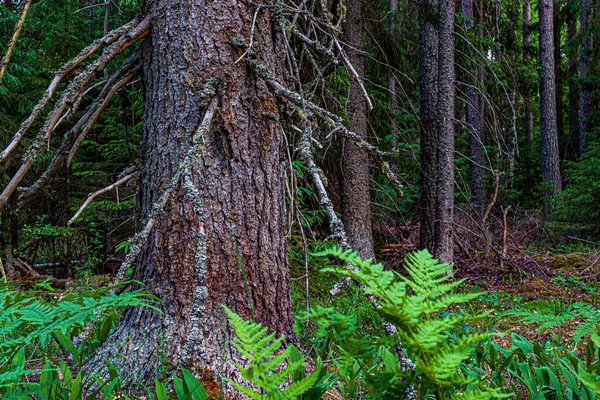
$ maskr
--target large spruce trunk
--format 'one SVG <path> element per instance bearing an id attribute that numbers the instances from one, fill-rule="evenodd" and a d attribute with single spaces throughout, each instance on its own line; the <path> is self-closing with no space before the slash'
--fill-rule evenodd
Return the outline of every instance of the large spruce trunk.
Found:
<path id="1" fill-rule="evenodd" d="M 237 35 L 249 37 L 254 13 L 248 2 L 237 0 L 206 0 L 202 1 L 148 0 L 142 10 L 153 15 L 151 38 L 143 44 L 145 108 L 141 197 L 143 219 L 149 219 L 154 204 L 168 185 L 191 145 L 192 137 L 202 121 L 207 102 L 204 90 L 208 82 L 218 78 L 218 107 L 211 128 L 193 165 L 193 183 L 200 197 L 199 202 L 193 202 L 181 183 L 176 187 L 173 196 L 159 216 L 159 220 L 135 266 L 133 278 L 146 284 L 148 291 L 161 299 L 163 314 L 140 308 L 128 310 L 107 344 L 100 352 L 100 357 L 107 356 L 130 381 L 148 382 L 158 371 L 163 362 L 174 368 L 181 366 L 222 376 L 234 376 L 232 360 L 237 357 L 230 341 L 232 333 L 221 305 L 226 305 L 246 319 L 254 319 L 280 334 L 293 338 L 285 228 L 284 163 L 283 131 L 278 118 L 278 104 L 271 90 L 242 62 L 235 62 L 242 55 L 231 43 Z M 256 57 L 277 72 L 282 72 L 283 58 L 279 43 L 271 24 L 271 11 L 263 9 L 256 18 L 253 47 Z"/>

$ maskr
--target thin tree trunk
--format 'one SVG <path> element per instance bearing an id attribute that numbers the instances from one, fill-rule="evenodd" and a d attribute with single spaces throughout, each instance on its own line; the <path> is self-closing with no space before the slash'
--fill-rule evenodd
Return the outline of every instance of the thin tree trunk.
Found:
<path id="1" fill-rule="evenodd" d="M 561 34 L 563 19 L 561 18 L 558 0 L 555 0 L 553 12 L 553 31 L 554 53 L 555 87 L 557 126 L 558 140 L 560 144 L 564 139 L 564 107 L 563 100 L 564 96 L 563 85 L 563 76 L 561 50 Z"/>
<path id="2" fill-rule="evenodd" d="M 453 226 L 454 204 L 454 26 L 455 4 L 454 0 L 439 0 L 439 39 L 438 62 L 438 123 L 439 135 L 437 151 L 437 160 L 435 242 L 435 250 L 434 255 L 441 261 L 447 263 L 453 262 Z"/>
<path id="3" fill-rule="evenodd" d="M 397 144 L 396 137 L 397 133 L 396 116 L 398 106 L 395 77 L 391 68 L 388 68 L 388 87 L 390 99 L 390 130 L 389 134 L 392 139 L 392 144 L 395 148 Z M 390 23 L 389 28 L 391 38 L 396 38 L 396 14 L 398 10 L 398 5 L 397 0 L 389 0 Z"/>
<path id="4" fill-rule="evenodd" d="M 530 2 L 527 0 L 523 7 L 523 43 L 524 41 L 523 50 L 523 58 L 526 60 L 531 60 L 531 34 L 529 26 L 531 22 L 531 11 Z M 526 137 L 529 144 L 533 141 L 533 132 L 534 118 L 531 106 L 531 98 L 528 93 L 525 98 L 525 125 Z"/>
<path id="5" fill-rule="evenodd" d="M 169 0 L 149 0 L 142 3 L 142 11 L 153 15 L 151 37 L 141 45 L 144 70 L 144 136 L 142 147 L 141 205 L 143 221 L 158 215 L 136 263 L 132 278 L 147 284 L 147 290 L 162 300 L 162 315 L 148 308 L 129 309 L 90 367 L 94 373 L 105 360 L 113 361 L 126 382 L 150 383 L 167 357 L 171 367 L 187 366 L 200 374 L 212 373 L 221 376 L 236 376 L 233 361 L 240 358 L 231 344 L 232 332 L 221 306 L 226 305 L 246 319 L 254 319 L 280 334 L 293 339 L 285 226 L 285 147 L 277 100 L 271 89 L 242 62 L 236 63 L 242 54 L 231 42 L 251 31 L 254 11 L 250 4 L 236 0 L 207 0 L 200 2 L 173 2 Z M 254 55 L 278 74 L 283 74 L 284 57 L 278 50 L 283 46 L 279 36 L 273 34 L 272 10 L 266 9 L 257 14 L 254 32 Z M 181 170 L 183 160 L 191 159 L 188 172 L 173 186 L 170 182 Z M 208 130 L 199 130 L 205 113 L 211 110 L 215 112 Z M 173 187 L 173 192 L 163 207 L 155 208 L 166 189 Z M 193 138 L 199 134 L 200 152 L 189 158 Z"/>
<path id="6" fill-rule="evenodd" d="M 342 188 L 343 220 L 350 244 L 362 258 L 374 258 L 371 213 L 370 188 L 370 173 L 368 153 L 346 140 L 343 144 L 342 173 Z M 362 0 L 349 0 L 345 2 L 346 12 L 346 18 L 342 27 L 342 41 L 348 45 L 347 52 L 350 61 L 361 79 L 364 75 L 364 64 L 362 32 Z M 352 79 L 349 91 L 349 98 L 346 111 L 356 134 L 363 139 L 367 139 L 367 107 L 364 95 L 358 82 Z"/>
<path id="7" fill-rule="evenodd" d="M 437 8 L 437 0 L 419 0 L 419 60 L 420 82 L 420 145 L 421 171 L 420 178 L 421 182 L 420 197 L 420 248 L 427 248 L 433 253 L 434 249 L 436 176 L 438 127 L 437 122 L 438 87 L 438 53 Z"/>
<path id="8" fill-rule="evenodd" d="M 539 25 L 540 47 L 540 62 L 541 66 L 540 77 L 541 132 L 542 173 L 545 186 L 544 205 L 546 213 L 549 213 L 549 200 L 561 191 L 561 181 L 558 150 L 558 138 L 555 88 L 553 38 L 553 0 L 539 0 L 539 7 L 540 20 Z"/>
<path id="9" fill-rule="evenodd" d="M 473 207 L 476 213 L 480 218 L 484 215 L 486 199 L 485 176 L 485 171 L 483 167 L 484 159 L 484 134 L 483 130 L 484 126 L 483 122 L 484 104 L 482 96 L 477 89 L 483 87 L 483 71 L 479 68 L 474 68 L 470 72 L 473 77 L 468 80 L 468 84 L 466 88 L 467 114 L 467 125 L 470 132 L 470 149 L 473 162 L 471 168 L 471 191 L 474 198 Z M 475 24 L 474 13 L 473 0 L 462 0 L 462 11 L 466 19 L 465 23 L 465 29 L 473 29 Z M 478 35 L 482 37 L 482 32 L 478 30 Z"/>
<path id="10" fill-rule="evenodd" d="M 579 71 L 578 58 L 577 56 L 579 47 L 577 41 L 577 21 L 575 16 L 575 12 L 571 10 L 568 14 L 567 29 L 568 42 L 571 49 L 568 56 L 569 64 L 568 68 L 569 82 L 569 92 L 568 96 L 569 106 L 568 110 L 569 130 L 569 137 L 567 149 L 572 151 L 567 151 L 567 155 L 571 153 L 575 157 L 566 157 L 573 160 L 577 159 L 579 136 L 579 93 L 578 89 Z"/>
<path id="11" fill-rule="evenodd" d="M 590 18 L 593 10 L 592 5 L 592 0 L 582 0 L 582 7 L 580 17 L 580 30 L 581 42 L 579 66 L 580 70 L 580 96 L 579 100 L 580 106 L 580 158 L 587 150 L 587 136 L 591 131 L 592 127 L 589 119 L 593 110 L 593 94 L 591 88 L 589 72 L 592 63 L 593 41 L 592 35 L 589 31 Z"/>

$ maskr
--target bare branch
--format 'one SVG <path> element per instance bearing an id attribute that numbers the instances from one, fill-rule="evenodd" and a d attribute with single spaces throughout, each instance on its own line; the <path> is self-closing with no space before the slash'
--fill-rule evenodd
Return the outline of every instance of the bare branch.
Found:
<path id="1" fill-rule="evenodd" d="M 255 72 L 259 76 L 266 81 L 277 94 L 285 98 L 297 106 L 313 113 L 330 123 L 342 136 L 353 143 L 359 148 L 373 155 L 384 174 L 399 196 L 402 196 L 402 185 L 396 175 L 394 174 L 389 165 L 384 159 L 386 153 L 382 152 L 379 148 L 370 144 L 362 139 L 353 132 L 347 129 L 343 123 L 342 118 L 331 112 L 326 110 L 303 98 L 298 93 L 286 88 L 277 81 L 274 74 L 263 64 L 253 59 L 248 59 L 248 64 Z"/>
<path id="2" fill-rule="evenodd" d="M 28 10 L 31 4 L 31 0 L 26 0 L 23 7 L 20 17 L 17 23 L 12 37 L 5 55 L 0 63 L 0 83 L 2 82 L 2 78 L 7 68 L 14 49 L 19 36 L 25 21 Z"/>
<path id="3" fill-rule="evenodd" d="M 76 154 L 73 150 L 75 137 L 79 135 L 76 143 L 89 132 L 103 111 L 109 104 L 113 96 L 135 76 L 135 73 L 139 66 L 134 64 L 137 60 L 137 54 L 135 54 L 110 78 L 96 99 L 88 108 L 85 113 L 80 119 L 69 131 L 66 135 L 60 148 L 52 161 L 45 171 L 36 182 L 25 190 L 19 197 L 17 209 L 22 209 L 57 172 L 65 159 L 67 155 Z M 124 74 L 128 74 L 117 83 L 114 82 Z M 70 157 L 69 164 L 72 160 Z"/>
<path id="4" fill-rule="evenodd" d="M 64 94 L 55 107 L 54 111 L 51 116 L 43 125 L 33 142 L 23 156 L 22 163 L 18 171 L 17 171 L 0 196 L 0 210 L 2 209 L 20 182 L 32 166 L 50 138 L 54 127 L 64 112 L 70 107 L 73 114 L 86 87 L 93 79 L 96 72 L 101 70 L 119 53 L 150 32 L 150 19 L 148 16 L 134 28 L 129 34 L 125 35 L 106 48 L 101 56 L 89 66 L 71 82 Z"/>
<path id="5" fill-rule="evenodd" d="M 4 161 L 17 146 L 24 135 L 41 113 L 65 77 L 81 63 L 101 48 L 109 45 L 115 42 L 125 34 L 130 32 L 137 24 L 136 19 L 112 31 L 107 35 L 102 38 L 95 41 L 84 49 L 74 58 L 62 66 L 56 73 L 54 78 L 48 87 L 40 100 L 34 107 L 30 115 L 22 124 L 14 136 L 11 142 L 0 155 L 0 164 Z"/>
<path id="6" fill-rule="evenodd" d="M 125 176 L 114 183 L 108 186 L 89 195 L 89 196 L 84 203 L 78 210 L 72 218 L 67 222 L 67 226 L 71 226 L 73 223 L 83 212 L 95 198 L 122 185 L 127 182 L 136 175 L 136 173 L 132 173 Z"/>

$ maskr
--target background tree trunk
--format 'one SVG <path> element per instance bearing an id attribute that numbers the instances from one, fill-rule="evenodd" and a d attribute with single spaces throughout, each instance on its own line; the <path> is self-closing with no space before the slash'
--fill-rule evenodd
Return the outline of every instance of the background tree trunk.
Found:
<path id="1" fill-rule="evenodd" d="M 568 58 L 569 64 L 568 68 L 569 82 L 569 91 L 568 95 L 569 101 L 568 111 L 569 129 L 569 137 L 567 149 L 567 159 L 576 160 L 578 152 L 579 132 L 579 94 L 578 89 L 579 73 L 578 58 L 577 56 L 579 47 L 577 43 L 577 27 L 576 12 L 570 7 L 567 16 L 567 31 L 568 43 L 570 47 Z"/>
<path id="2" fill-rule="evenodd" d="M 592 0 L 582 0 L 582 7 L 580 17 L 580 34 L 581 38 L 580 59 L 579 65 L 580 69 L 580 96 L 579 100 L 580 106 L 580 156 L 581 158 L 587 149 L 586 135 L 591 131 L 592 127 L 589 118 L 593 109 L 593 94 L 590 85 L 588 73 L 592 63 L 593 41 L 591 33 L 588 29 L 589 28 L 590 18 L 592 11 Z"/>
<path id="3" fill-rule="evenodd" d="M 454 0 L 439 0 L 439 39 L 438 62 L 438 123 L 439 135 L 437 151 L 436 211 L 435 232 L 435 250 L 434 255 L 441 261 L 447 263 L 453 262 L 453 226 L 454 204 L 454 74 L 454 25 L 455 5 Z"/>
<path id="4" fill-rule="evenodd" d="M 470 149 L 473 162 L 471 166 L 471 191 L 474 198 L 473 207 L 478 216 L 482 217 L 484 213 L 486 200 L 485 171 L 483 167 L 484 159 L 484 106 L 483 97 L 477 89 L 483 87 L 483 71 L 479 68 L 472 68 L 466 89 L 467 123 L 470 133 Z M 462 12 L 466 19 L 465 28 L 472 30 L 475 24 L 475 17 L 474 13 L 473 0 L 462 0 Z M 479 28 L 477 34 L 481 37 L 482 33 Z M 480 20 L 479 11 L 476 20 Z"/>
<path id="5" fill-rule="evenodd" d="M 434 249 L 435 201 L 436 186 L 437 142 L 438 135 L 437 116 L 438 92 L 438 48 L 437 15 L 437 0 L 419 0 L 419 62 L 420 84 L 420 133 L 421 171 L 420 178 L 421 182 L 420 205 L 420 248 L 428 248 L 432 253 Z"/>
<path id="6" fill-rule="evenodd" d="M 526 61 L 531 59 L 531 36 L 529 24 L 531 23 L 531 9 L 530 2 L 526 1 L 523 7 L 523 44 L 523 57 Z M 526 137 L 529 144 L 533 141 L 533 133 L 534 117 L 531 108 L 531 98 L 528 94 L 525 98 L 525 125 Z"/>
<path id="7" fill-rule="evenodd" d="M 542 174 L 546 187 L 544 198 L 546 211 L 548 211 L 548 202 L 553 196 L 561 191 L 561 181 L 558 150 L 558 139 L 555 90 L 554 64 L 553 17 L 553 0 L 539 0 L 539 11 L 540 19 L 539 26 L 540 48 L 540 95 L 541 117 L 541 142 L 542 164 Z"/>
<path id="8" fill-rule="evenodd" d="M 561 16 L 560 4 L 558 0 L 555 0 L 553 11 L 553 31 L 554 53 L 555 90 L 556 104 L 557 131 L 559 143 L 561 143 L 564 139 L 564 105 L 563 100 L 564 96 L 563 85 L 563 76 L 561 50 L 561 36 L 563 19 Z"/>
<path id="9" fill-rule="evenodd" d="M 396 137 L 397 133 L 396 116 L 398 108 L 398 103 L 396 91 L 396 83 L 394 74 L 392 68 L 388 68 L 388 87 L 390 99 L 390 137 L 392 137 L 392 144 L 395 148 L 397 144 Z M 396 38 L 396 21 L 398 8 L 398 4 L 397 0 L 389 0 L 389 14 L 390 21 L 389 28 L 390 38 Z"/>
<path id="10" fill-rule="evenodd" d="M 143 173 L 141 179 L 141 198 L 143 219 L 147 220 L 153 212 L 152 207 L 168 184 L 190 147 L 192 137 L 202 121 L 207 99 L 203 97 L 208 81 L 215 78 L 225 84 L 210 132 L 205 135 L 203 149 L 193 164 L 193 185 L 197 190 L 199 201 L 192 201 L 184 185 L 179 184 L 163 211 L 135 266 L 133 278 L 146 284 L 148 291 L 163 300 L 163 315 L 146 308 L 128 309 L 108 342 L 99 352 L 97 360 L 111 360 L 121 370 L 126 381 L 147 382 L 158 373 L 161 362 L 169 361 L 171 367 L 186 366 L 198 372 L 211 371 L 220 376 L 235 376 L 232 360 L 237 356 L 230 343 L 232 332 L 221 306 L 225 304 L 246 319 L 254 319 L 280 334 L 293 337 L 289 284 L 289 269 L 285 234 L 284 147 L 281 124 L 268 115 L 278 114 L 278 103 L 266 83 L 255 76 L 243 62 L 235 63 L 242 53 L 231 44 L 236 35 L 249 36 L 254 12 L 247 3 L 236 0 L 208 0 L 200 2 L 172 2 L 168 0 L 148 0 L 142 5 L 143 11 L 153 15 L 152 37 L 143 44 L 144 80 L 144 110 Z M 282 45 L 273 33 L 269 9 L 257 14 L 253 49 L 256 57 L 278 73 L 282 73 L 283 58 L 277 50 Z"/>
<path id="11" fill-rule="evenodd" d="M 374 258 L 371 213 L 370 188 L 370 173 L 368 153 L 347 141 L 343 141 L 342 175 L 343 199 L 343 222 L 351 245 L 362 258 Z M 347 44 L 347 54 L 356 71 L 361 78 L 364 76 L 364 64 L 362 32 L 362 0 L 349 0 L 345 2 L 346 16 L 342 28 L 342 41 Z M 356 134 L 363 139 L 367 139 L 367 107 L 365 98 L 358 82 L 352 78 L 349 93 L 349 99 L 346 109 L 348 117 Z"/>

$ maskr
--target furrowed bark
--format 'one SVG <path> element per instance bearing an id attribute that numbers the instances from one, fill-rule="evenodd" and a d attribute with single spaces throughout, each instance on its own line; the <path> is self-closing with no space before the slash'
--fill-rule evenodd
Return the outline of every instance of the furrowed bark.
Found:
<path id="1" fill-rule="evenodd" d="M 94 62 L 89 65 L 80 75 L 78 75 L 68 87 L 65 93 L 56 105 L 52 114 L 41 128 L 33 142 L 23 156 L 22 163 L 19 169 L 12 178 L 0 196 L 0 210 L 3 208 L 7 201 L 26 174 L 33 165 L 36 159 L 43 150 L 51 135 L 56 125 L 65 111 L 69 110 L 72 115 L 75 112 L 78 105 L 88 84 L 93 80 L 96 72 L 101 70 L 119 53 L 131 45 L 144 36 L 149 33 L 150 22 L 150 18 L 146 18 L 131 31 L 131 33 L 125 35 L 106 48 L 102 55 Z"/>
<path id="2" fill-rule="evenodd" d="M 84 49 L 75 57 L 60 68 L 56 73 L 54 78 L 48 87 L 40 100 L 34 107 L 30 115 L 21 125 L 19 129 L 15 134 L 11 142 L 0 154 L 0 164 L 4 161 L 18 145 L 21 139 L 39 116 L 54 94 L 59 85 L 70 72 L 89 57 L 94 54 L 101 48 L 110 45 L 132 30 L 138 24 L 136 19 L 111 32 L 104 37 L 95 41 Z"/>
<path id="3" fill-rule="evenodd" d="M 471 192 L 474 198 L 473 207 L 476 213 L 479 217 L 483 216 L 485 210 L 486 198 L 485 171 L 482 166 L 484 163 L 484 133 L 483 135 L 484 121 L 483 117 L 484 109 L 484 102 L 482 96 L 476 89 L 483 86 L 483 70 L 479 68 L 473 68 L 470 72 L 475 78 L 473 82 L 467 86 L 466 90 L 467 112 L 467 125 L 470 132 L 470 148 L 473 161 L 471 165 Z M 465 23 L 465 29 L 474 29 L 475 23 L 473 0 L 462 0 L 462 7 L 463 15 L 468 19 Z M 482 36 L 482 32 L 479 28 L 477 34 Z"/>
<path id="4" fill-rule="evenodd" d="M 113 362 L 125 382 L 151 383 L 168 356 L 174 369 L 184 366 L 198 375 L 207 370 L 220 377 L 237 377 L 235 363 L 240 357 L 231 345 L 232 331 L 221 306 L 225 304 L 246 319 L 254 319 L 276 333 L 294 340 L 289 289 L 289 269 L 285 232 L 286 214 L 284 175 L 287 162 L 282 129 L 286 116 L 279 113 L 279 101 L 271 88 L 240 60 L 243 52 L 231 44 L 236 36 L 246 37 L 254 30 L 253 53 L 282 76 L 285 59 L 272 8 L 263 9 L 258 14 L 250 3 L 237 0 L 205 0 L 201 2 L 175 2 L 167 0 L 142 1 L 142 10 L 152 14 L 152 35 L 142 46 L 144 73 L 144 138 L 142 144 L 141 206 L 144 224 L 151 220 L 153 204 L 160 200 L 191 147 L 199 147 L 188 170 L 181 171 L 169 200 L 158 214 L 134 265 L 132 278 L 147 285 L 147 291 L 160 297 L 163 302 L 161 314 L 149 309 L 128 309 L 111 337 L 95 358 L 92 371 L 106 372 L 101 366 L 106 359 Z M 218 109 L 214 115 L 211 128 L 198 143 L 193 137 L 208 107 L 206 90 L 213 80 L 219 82 Z"/>
<path id="5" fill-rule="evenodd" d="M 578 54 L 579 46 L 577 42 L 577 25 L 576 12 L 570 9 L 567 18 L 567 37 L 568 45 L 572 47 L 568 57 L 569 84 L 568 85 L 568 106 L 569 136 L 567 150 L 567 159 L 576 160 L 578 155 L 579 129 L 579 90 L 578 86 L 579 76 Z"/>
<path id="6" fill-rule="evenodd" d="M 437 17 L 437 0 L 419 0 L 419 62 L 420 84 L 420 162 L 421 166 L 420 175 L 421 186 L 420 191 L 420 248 L 427 248 L 433 253 L 435 244 L 434 240 L 436 179 L 437 151 L 437 144 L 439 133 L 437 121 L 438 87 L 438 37 L 436 15 Z"/>
<path id="7" fill-rule="evenodd" d="M 549 200 L 561 191 L 561 179 L 559 163 L 557 122 L 554 71 L 555 65 L 554 61 L 553 26 L 553 0 L 539 0 L 539 7 L 540 21 L 539 25 L 540 47 L 540 94 L 542 171 L 543 179 L 546 186 L 544 197 L 544 205 L 545 213 L 549 214 Z"/>
<path id="8" fill-rule="evenodd" d="M 592 65 L 593 43 L 592 33 L 589 30 L 593 6 L 592 0 L 582 0 L 582 7 L 580 17 L 580 34 L 581 38 L 579 68 L 580 96 L 579 100 L 580 114 L 580 125 L 579 129 L 580 133 L 580 139 L 579 154 L 581 159 L 587 150 L 587 140 L 586 136 L 592 131 L 592 122 L 589 120 L 593 110 L 593 94 L 591 88 L 591 77 L 588 75 Z"/>
<path id="9" fill-rule="evenodd" d="M 454 190 L 454 25 L 455 5 L 454 0 L 439 0 L 439 34 L 438 67 L 438 120 L 439 138 L 437 143 L 436 194 L 435 248 L 434 256 L 444 263 L 453 263 Z"/>
<path id="10" fill-rule="evenodd" d="M 370 166 L 368 153 L 351 142 L 342 140 L 342 216 L 351 246 L 363 259 L 374 259 L 375 255 L 373 244 L 370 190 Z M 350 0 L 345 2 L 346 10 L 346 17 L 342 27 L 342 39 L 348 46 L 348 57 L 342 56 L 347 65 L 353 66 L 355 77 L 350 84 L 348 102 L 346 106 L 347 115 L 355 133 L 361 140 L 366 140 L 368 127 L 367 104 L 369 108 L 373 107 L 365 101 L 365 90 L 360 79 L 364 76 L 364 66 L 362 30 L 362 0 Z"/>

